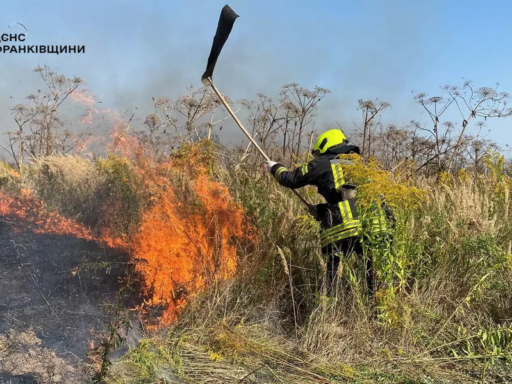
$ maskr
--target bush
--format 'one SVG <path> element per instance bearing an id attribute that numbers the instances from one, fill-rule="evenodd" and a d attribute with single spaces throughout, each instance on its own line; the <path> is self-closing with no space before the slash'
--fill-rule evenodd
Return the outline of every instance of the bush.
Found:
<path id="1" fill-rule="evenodd" d="M 0 191 L 9 194 L 16 194 L 20 192 L 22 183 L 21 180 L 21 174 L 8 164 L 0 160 Z"/>
<path id="2" fill-rule="evenodd" d="M 97 214 L 102 218 L 99 226 L 107 228 L 113 233 L 128 236 L 135 230 L 140 222 L 145 197 L 142 177 L 137 169 L 128 159 L 119 157 L 111 154 L 107 159 L 98 159 L 96 162 L 96 168 L 98 173 L 103 181 L 96 194 L 96 200 L 102 205 Z"/>
<path id="3" fill-rule="evenodd" d="M 140 220 L 141 200 L 141 180 L 134 167 L 128 160 L 112 155 L 107 158 L 94 161 L 75 156 L 50 156 L 38 158 L 27 170 L 27 182 L 39 198 L 44 201 L 48 209 L 58 211 L 65 216 L 73 219 L 91 228 L 99 233 L 106 228 L 114 234 L 127 236 Z"/>
<path id="4" fill-rule="evenodd" d="M 100 213 L 101 202 L 97 197 L 97 192 L 106 181 L 97 170 L 93 161 L 76 156 L 61 155 L 59 156 L 50 156 L 37 158 L 27 171 L 28 184 L 34 191 L 37 197 L 44 201 L 48 209 L 58 211 L 65 216 L 71 218 L 88 226 L 95 228 L 100 225 L 101 219 Z"/>

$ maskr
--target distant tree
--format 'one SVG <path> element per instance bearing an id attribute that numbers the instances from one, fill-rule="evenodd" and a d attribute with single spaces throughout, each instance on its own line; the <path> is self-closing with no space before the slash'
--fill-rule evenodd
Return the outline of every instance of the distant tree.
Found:
<path id="1" fill-rule="evenodd" d="M 483 167 L 482 163 L 484 158 L 489 152 L 491 150 L 497 150 L 498 148 L 497 144 L 491 141 L 487 140 L 473 139 L 473 141 L 470 137 L 469 144 L 466 149 L 468 161 L 475 172 L 480 173 L 483 171 Z"/>
<path id="2" fill-rule="evenodd" d="M 415 123 L 417 128 L 430 134 L 434 140 L 435 146 L 434 145 L 435 152 L 434 156 L 430 159 L 427 160 L 424 166 L 429 164 L 434 159 L 437 163 L 438 172 L 442 170 L 442 156 L 444 152 L 444 147 L 449 146 L 450 144 L 449 136 L 454 127 L 453 123 L 449 121 L 441 122 L 441 117 L 448 109 L 454 101 L 453 96 L 447 99 L 440 96 L 436 96 L 428 98 L 426 93 L 420 93 L 415 96 L 415 100 L 425 109 L 432 121 L 432 128 L 427 128 L 427 126 L 421 126 L 419 123 Z M 440 132 L 440 126 L 445 128 L 443 132 Z"/>
<path id="3" fill-rule="evenodd" d="M 457 162 L 464 162 L 464 155 L 461 155 L 470 144 L 469 138 L 476 139 L 480 136 L 480 132 L 488 118 L 505 117 L 512 115 L 512 109 L 507 107 L 507 102 L 510 97 L 508 93 L 497 91 L 498 84 L 495 88 L 486 87 L 474 88 L 470 81 L 465 81 L 462 87 L 448 85 L 441 87 L 445 96 L 436 96 L 428 98 L 427 93 L 421 93 L 415 96 L 415 100 L 422 105 L 432 121 L 431 127 L 417 125 L 419 129 L 429 133 L 433 137 L 435 144 L 435 154 L 417 169 L 419 170 L 428 165 L 432 161 L 436 161 L 438 173 L 443 170 L 450 171 Z M 457 108 L 462 118 L 462 128 L 455 137 L 451 136 L 455 133 L 456 124 L 451 121 L 441 122 L 441 116 L 450 108 Z M 477 122 L 478 133 L 474 136 L 467 135 L 467 129 L 470 119 L 484 118 Z"/>
<path id="4" fill-rule="evenodd" d="M 445 86 L 444 88 L 449 95 L 453 98 L 462 117 L 462 129 L 456 143 L 448 165 L 448 171 L 452 166 L 459 149 L 460 144 L 470 120 L 474 118 L 482 118 L 486 121 L 489 118 L 498 118 L 507 117 L 512 115 L 512 108 L 507 108 L 507 102 L 510 98 L 509 94 L 505 92 L 498 92 L 498 83 L 494 88 L 486 87 L 474 88 L 471 81 L 465 81 L 462 88 L 454 86 Z M 484 125 L 476 123 L 480 128 Z"/>
<path id="5" fill-rule="evenodd" d="M 316 86 L 312 91 L 294 83 L 283 85 L 277 99 L 273 99 L 260 93 L 256 101 L 241 100 L 240 104 L 248 110 L 249 114 L 246 120 L 252 135 L 259 143 L 260 147 L 274 157 L 278 156 L 281 160 L 289 163 L 298 160 L 306 143 L 310 143 L 310 139 L 314 129 L 314 120 L 318 107 L 318 103 L 331 91 Z M 243 158 L 248 157 L 250 144 Z M 279 147 L 279 153 L 275 152 Z"/>
<path id="6" fill-rule="evenodd" d="M 215 121 L 216 112 L 223 107 L 217 96 L 210 87 L 201 87 L 197 89 L 188 87 L 186 94 L 174 100 L 165 97 L 153 98 L 155 111 L 146 117 L 143 130 L 136 132 L 139 138 L 146 147 L 151 149 L 152 153 L 159 158 L 167 156 L 172 152 L 176 145 L 182 142 L 195 142 L 202 139 L 218 140 L 218 135 L 214 131 L 214 127 L 231 116 L 224 117 L 219 120 Z M 222 95 L 232 107 L 233 103 L 229 97 Z"/>
<path id="7" fill-rule="evenodd" d="M 294 115 L 293 125 L 285 124 L 283 134 L 289 137 L 290 148 L 294 158 L 298 159 L 302 150 L 302 145 L 308 132 L 312 132 L 313 128 L 311 125 L 316 114 L 318 104 L 330 91 L 324 88 L 316 87 L 312 90 L 302 87 L 295 83 L 291 83 L 283 86 L 280 93 L 282 106 Z"/>
<path id="8" fill-rule="evenodd" d="M 382 163 L 388 169 L 393 167 L 404 159 L 408 157 L 408 153 L 411 149 L 412 140 L 411 139 L 411 132 L 406 128 L 399 128 L 394 125 L 390 124 L 385 127 L 381 127 L 378 132 L 374 132 L 372 136 L 371 156 L 378 158 Z"/>
<path id="9" fill-rule="evenodd" d="M 21 168 L 24 154 L 35 156 L 43 155 L 47 156 L 56 153 L 66 153 L 74 148 L 84 139 L 83 134 L 73 134 L 69 129 L 59 132 L 58 129 L 63 127 L 64 123 L 60 118 L 59 109 L 66 99 L 85 82 L 77 77 L 69 78 L 51 71 L 48 66 L 38 67 L 33 70 L 39 74 L 46 86 L 47 92 L 38 90 L 36 94 L 32 94 L 27 97 L 28 102 L 24 104 L 17 104 L 12 109 L 14 120 L 18 128 L 15 132 L 7 132 L 9 140 L 9 151 L 18 167 Z"/>
<path id="10" fill-rule="evenodd" d="M 360 99 L 358 102 L 358 108 L 362 113 L 362 119 L 363 123 L 362 132 L 362 145 L 361 154 L 365 159 L 371 156 L 372 135 L 374 134 L 377 128 L 381 127 L 380 123 L 375 118 L 384 110 L 392 106 L 387 102 L 379 101 L 378 99 L 372 100 L 364 100 Z"/>

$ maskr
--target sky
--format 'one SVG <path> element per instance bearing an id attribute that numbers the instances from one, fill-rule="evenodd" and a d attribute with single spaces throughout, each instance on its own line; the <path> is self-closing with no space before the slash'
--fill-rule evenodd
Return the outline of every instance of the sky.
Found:
<path id="1" fill-rule="evenodd" d="M 230 0 L 229 4 L 239 16 L 217 63 L 213 79 L 220 90 L 234 100 L 255 98 L 257 92 L 276 97 L 282 85 L 295 82 L 306 88 L 324 87 L 332 92 L 320 103 L 317 130 L 330 129 L 340 122 L 348 133 L 362 120 L 357 108 L 358 99 L 377 99 L 391 103 L 392 107 L 382 115 L 382 122 L 399 125 L 412 119 L 427 122 L 427 117 L 413 99 L 414 94 L 425 91 L 431 96 L 440 94 L 440 86 L 447 84 L 463 85 L 463 78 L 473 80 L 476 86 L 494 86 L 499 81 L 501 91 L 512 92 L 512 52 L 510 48 L 512 2 L 505 0 L 478 1 L 474 0 L 315 0 Z M 220 12 L 227 0 L 91 1 L 4 1 L 0 15 L 0 33 L 24 32 L 15 22 L 22 23 L 28 30 L 26 45 L 85 45 L 85 54 L 0 54 L 0 140 L 6 140 L 3 132 L 15 129 L 10 110 L 14 105 L 25 102 L 25 97 L 45 86 L 32 70 L 38 65 L 48 65 L 52 70 L 70 77 L 79 76 L 87 82 L 87 87 L 104 108 L 113 108 L 128 118 L 135 112 L 134 124 L 141 124 L 153 108 L 152 97 L 176 98 L 185 93 L 187 86 L 199 88 L 217 25 Z M 511 119 L 487 120 L 486 138 L 504 146 L 512 143 Z M 243 136 L 233 124 L 221 138 L 228 141 L 240 140 Z M 453 119 L 460 122 L 460 117 L 454 111 Z"/>

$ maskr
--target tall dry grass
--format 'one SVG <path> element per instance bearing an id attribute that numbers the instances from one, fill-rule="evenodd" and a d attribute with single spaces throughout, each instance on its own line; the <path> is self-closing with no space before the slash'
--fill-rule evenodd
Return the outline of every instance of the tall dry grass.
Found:
<path id="1" fill-rule="evenodd" d="M 397 216 L 393 245 L 370 250 L 376 259 L 377 300 L 373 303 L 364 289 L 363 265 L 354 258 L 345 259 L 335 297 L 323 297 L 321 288 L 325 273 L 325 264 L 319 249 L 318 225 L 294 196 L 257 167 L 237 164 L 232 154 L 215 147 L 216 154 L 208 159 L 210 177 L 225 184 L 235 200 L 243 206 L 247 219 L 256 230 L 258 240 L 255 245 L 238 244 L 238 265 L 236 275 L 227 281 L 218 281 L 190 302 L 175 325 L 147 340 L 114 365 L 110 378 L 111 382 L 127 382 L 138 377 L 142 383 L 166 377 L 171 382 L 233 382 L 245 379 L 287 383 L 363 381 L 456 382 L 501 382 L 511 375 L 507 367 L 511 362 L 512 271 L 511 266 L 512 221 L 510 211 L 510 178 L 504 173 L 502 157 L 489 156 L 484 174 L 463 173 L 432 179 L 411 178 L 406 171 L 401 176 L 385 171 L 377 162 L 360 164 L 354 170 L 354 176 L 373 180 L 365 190 L 371 198 L 381 184 Z M 44 158 L 34 164 L 27 181 L 50 204 L 73 217 L 89 217 L 91 223 L 106 198 L 99 191 L 111 189 L 110 201 L 117 201 L 117 213 L 128 219 L 116 223 L 136 222 L 136 214 L 144 204 L 136 175 L 129 172 L 133 164 L 113 158 L 103 160 L 102 167 L 80 158 Z M 322 202 L 310 187 L 301 191 L 311 202 Z M 186 174 L 168 181 L 186 186 Z M 179 156 L 186 164 L 187 156 L 185 150 Z M 179 198 L 187 199 L 184 189 Z M 225 159 L 221 166 L 216 158 Z M 119 231 L 130 227 L 119 225 Z"/>

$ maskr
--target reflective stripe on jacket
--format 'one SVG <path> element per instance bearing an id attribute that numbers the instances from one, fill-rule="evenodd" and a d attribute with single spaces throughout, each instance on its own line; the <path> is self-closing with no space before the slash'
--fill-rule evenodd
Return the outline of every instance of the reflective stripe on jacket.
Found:
<path id="1" fill-rule="evenodd" d="M 320 233 L 321 245 L 322 248 L 330 244 L 353 237 L 361 237 L 362 227 L 361 221 L 357 217 L 357 211 L 355 205 L 355 200 L 346 200 L 338 203 L 340 213 L 342 218 L 342 222 L 327 229 L 323 229 Z"/>
<path id="2" fill-rule="evenodd" d="M 359 148 L 351 145 L 340 145 L 329 149 L 322 155 L 305 164 L 300 166 L 293 170 L 289 170 L 281 164 L 274 165 L 271 171 L 278 184 L 291 189 L 295 189 L 310 185 L 316 186 L 318 191 L 328 203 L 319 205 L 322 209 L 321 226 L 321 237 L 322 247 L 329 244 L 352 237 L 361 236 L 361 224 L 358 218 L 354 199 L 343 201 L 341 193 L 341 187 L 345 182 L 343 171 L 344 161 L 337 158 L 340 154 L 359 153 Z"/>

